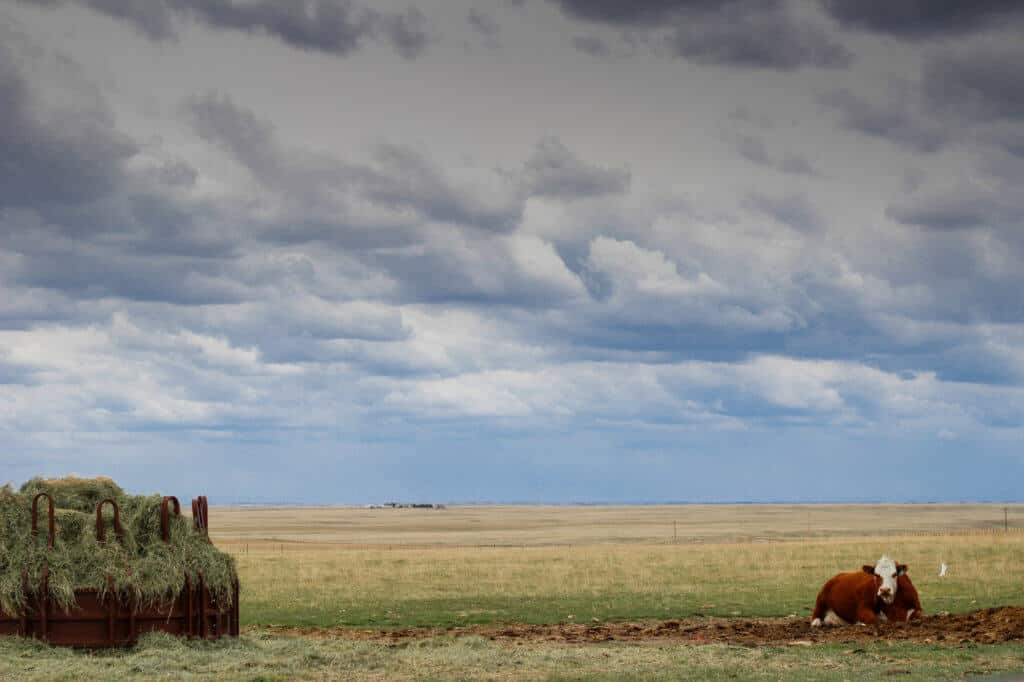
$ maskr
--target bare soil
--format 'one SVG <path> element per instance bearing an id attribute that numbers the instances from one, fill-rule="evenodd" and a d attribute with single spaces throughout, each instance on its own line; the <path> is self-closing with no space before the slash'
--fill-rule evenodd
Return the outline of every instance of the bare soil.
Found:
<path id="1" fill-rule="evenodd" d="M 652 643 L 672 642 L 698 644 L 720 643 L 747 646 L 802 646 L 832 642 L 861 643 L 880 641 L 904 641 L 953 645 L 972 644 L 991 644 L 1012 641 L 1024 641 L 1024 606 L 992 608 L 964 613 L 928 615 L 909 623 L 891 623 L 879 625 L 811 628 L 806 618 L 696 618 L 660 621 L 567 623 L 536 625 L 517 623 L 444 628 L 413 628 L 389 630 L 373 630 L 339 627 L 260 627 L 263 631 L 292 636 L 383 641 L 399 645 L 410 640 L 441 636 L 477 636 L 504 643 L 603 643 L 607 642 Z"/>

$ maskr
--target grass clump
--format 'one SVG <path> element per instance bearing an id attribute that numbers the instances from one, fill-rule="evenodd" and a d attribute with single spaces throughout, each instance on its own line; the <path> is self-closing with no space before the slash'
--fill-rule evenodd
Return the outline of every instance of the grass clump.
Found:
<path id="1" fill-rule="evenodd" d="M 206 535 L 193 529 L 191 518 L 169 514 L 169 543 L 161 539 L 161 495 L 131 496 L 109 478 L 86 479 L 73 477 L 60 479 L 31 479 L 16 492 L 8 484 L 0 488 L 0 610 L 12 615 L 21 612 L 40 589 L 44 566 L 48 568 L 47 593 L 62 608 L 69 611 L 76 606 L 75 589 L 92 588 L 105 595 L 110 591 L 109 575 L 115 592 L 122 597 L 133 596 L 142 607 L 169 605 L 184 588 L 186 574 L 195 583 L 201 572 L 206 584 L 220 603 L 231 604 L 237 571 L 232 557 L 211 545 Z M 48 547 L 47 499 L 38 500 L 38 535 L 31 534 L 32 499 L 43 491 L 55 499 L 55 546 Z M 103 508 L 105 542 L 98 541 L 96 530 L 96 505 L 104 499 L 114 499 L 120 510 L 121 536 L 115 535 L 113 508 L 107 503 Z M 27 573 L 27 592 L 23 577 Z"/>

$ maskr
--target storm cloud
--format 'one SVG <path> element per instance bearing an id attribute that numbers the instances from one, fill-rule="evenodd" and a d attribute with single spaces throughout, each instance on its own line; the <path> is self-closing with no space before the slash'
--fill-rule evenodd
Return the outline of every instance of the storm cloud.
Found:
<path id="1" fill-rule="evenodd" d="M 424 29 L 425 17 L 418 9 L 411 8 L 403 13 L 388 14 L 356 5 L 348 0 L 316 0 L 298 3 L 281 3 L 265 0 L 254 2 L 239 2 L 235 0 L 154 0 L 140 4 L 129 0 L 18 0 L 30 4 L 51 7 L 67 4 L 75 4 L 129 24 L 152 40 L 172 40 L 176 38 L 178 23 L 193 22 L 215 29 L 267 35 L 293 47 L 345 56 L 357 50 L 367 41 L 385 40 L 391 44 L 397 53 L 408 59 L 416 58 L 429 41 Z"/>
<path id="2" fill-rule="evenodd" d="M 1024 88 L 1020 87 L 1017 65 L 1024 56 L 1024 49 L 1019 44 L 1003 48 L 985 48 L 941 54 L 926 62 L 922 78 L 925 101 L 930 108 L 942 114 L 978 121 L 991 121 L 1003 119 L 1024 121 Z"/>
<path id="3" fill-rule="evenodd" d="M 963 34 L 986 28 L 1003 27 L 1008 23 L 1019 25 L 1024 18 L 1024 8 L 1012 0 L 983 0 L 968 2 L 959 2 L 955 0 L 907 0 L 903 2 L 888 2 L 884 0 L 822 0 L 821 5 L 844 26 L 878 32 L 910 39 L 922 39 Z"/>
<path id="4" fill-rule="evenodd" d="M 29 207 L 37 205 L 79 205 L 102 197 L 118 183 L 122 173 L 122 163 L 137 151 L 134 143 L 115 129 L 111 114 L 103 105 L 84 97 L 67 107 L 47 108 L 36 99 L 10 48 L 0 42 L 0 117 L 4 122 L 0 129 L 0 142 L 5 158 L 0 167 L 0 207 Z"/>
<path id="5" fill-rule="evenodd" d="M 349 2 L 25 0 L 0 8 L 0 434 L 9 478 L 51 473 L 117 473 L 131 489 L 154 490 L 165 476 L 188 486 L 214 481 L 219 501 L 379 502 L 374 496 L 535 501 L 589 500 L 642 501 L 721 498 L 730 473 L 742 464 L 766 473 L 737 496 L 743 499 L 849 499 L 839 464 L 871 449 L 900 463 L 894 484 L 869 480 L 873 498 L 926 500 L 1006 497 L 1003 462 L 1016 458 L 1024 412 L 1024 280 L 1022 106 L 1014 67 L 1022 58 L 1010 34 L 1021 12 L 1009 5 L 671 1 L 387 4 Z M 969 455 L 973 468 L 955 481 L 942 473 Z M 204 469 L 175 471 L 163 461 L 201 459 Z"/>
<path id="6" fill-rule="evenodd" d="M 853 56 L 846 48 L 817 25 L 793 17 L 787 3 L 773 0 L 753 3 L 737 1 L 718 3 L 701 0 L 659 0 L 623 3 L 617 2 L 587 2 L 583 0 L 553 0 L 567 16 L 633 31 L 654 32 L 648 38 L 663 45 L 676 56 L 699 63 L 761 69 L 792 70 L 802 67 L 841 68 L 848 67 Z M 592 47 L 597 44 L 591 39 L 582 45 Z"/>

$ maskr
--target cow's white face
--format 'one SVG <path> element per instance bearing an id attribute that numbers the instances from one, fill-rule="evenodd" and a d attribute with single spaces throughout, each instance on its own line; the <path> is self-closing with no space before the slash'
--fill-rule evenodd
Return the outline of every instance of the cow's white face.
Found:
<path id="1" fill-rule="evenodd" d="M 896 595 L 898 583 L 897 578 L 905 572 L 906 566 L 897 565 L 895 561 L 887 556 L 882 556 L 873 568 L 869 566 L 864 567 L 865 571 L 876 575 L 877 597 L 886 604 L 892 604 Z"/>

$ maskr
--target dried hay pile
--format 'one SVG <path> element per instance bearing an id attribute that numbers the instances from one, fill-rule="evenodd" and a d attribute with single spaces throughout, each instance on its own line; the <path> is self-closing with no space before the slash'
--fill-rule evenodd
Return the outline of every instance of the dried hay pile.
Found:
<path id="1" fill-rule="evenodd" d="M 88 479 L 71 477 L 59 479 L 31 479 L 16 492 L 8 484 L 0 488 L 0 609 L 8 614 L 19 613 L 27 602 L 23 574 L 27 568 L 29 592 L 39 591 L 44 564 L 48 567 L 48 591 L 51 599 L 67 611 L 76 605 L 74 590 L 92 587 L 105 596 L 109 591 L 108 574 L 113 580 L 114 591 L 123 598 L 132 595 L 141 606 L 167 606 L 184 588 L 186 574 L 195 584 L 201 572 L 206 584 L 221 604 L 232 603 L 232 587 L 237 575 L 233 558 L 215 548 L 204 533 L 195 530 L 190 517 L 169 515 L 169 542 L 163 542 L 161 531 L 161 495 L 131 496 L 109 478 Z M 56 536 L 53 549 L 48 547 L 48 502 L 42 497 L 38 505 L 38 535 L 31 535 L 31 510 L 33 497 L 40 492 L 50 493 L 55 503 Z M 122 535 L 119 541 L 115 536 L 111 504 L 103 505 L 106 542 L 96 540 L 96 504 L 109 497 L 119 505 Z"/>

